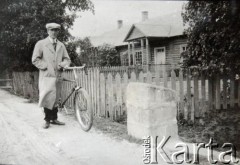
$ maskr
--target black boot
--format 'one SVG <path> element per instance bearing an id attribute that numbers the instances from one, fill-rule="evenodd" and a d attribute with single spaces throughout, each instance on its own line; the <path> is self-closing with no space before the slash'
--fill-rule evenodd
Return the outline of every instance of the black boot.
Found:
<path id="1" fill-rule="evenodd" d="M 44 120 L 46 121 L 44 125 L 43 126 L 44 129 L 46 129 L 50 127 L 51 111 L 52 110 L 45 108 L 44 109 L 45 116 Z"/>
<path id="2" fill-rule="evenodd" d="M 54 107 L 51 112 L 51 120 L 52 120 L 51 124 L 61 125 L 65 125 L 65 123 L 63 122 L 61 122 L 57 120 L 58 116 L 57 117 L 58 109 L 57 107 Z"/>
<path id="3" fill-rule="evenodd" d="M 43 126 L 44 129 L 48 129 L 50 126 L 50 121 L 46 121 L 46 122 Z"/>

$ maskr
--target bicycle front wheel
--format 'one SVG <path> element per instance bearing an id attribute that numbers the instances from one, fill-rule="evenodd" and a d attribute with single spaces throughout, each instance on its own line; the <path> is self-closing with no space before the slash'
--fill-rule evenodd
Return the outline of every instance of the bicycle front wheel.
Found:
<path id="1" fill-rule="evenodd" d="M 84 131 L 89 131 L 91 129 L 93 122 L 93 116 L 92 109 L 90 101 L 90 98 L 87 92 L 87 91 L 82 88 L 76 92 L 74 100 L 74 104 L 76 117 L 81 127 Z"/>

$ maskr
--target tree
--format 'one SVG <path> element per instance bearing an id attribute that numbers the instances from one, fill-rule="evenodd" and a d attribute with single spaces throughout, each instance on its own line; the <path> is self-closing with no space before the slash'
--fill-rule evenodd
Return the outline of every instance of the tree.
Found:
<path id="1" fill-rule="evenodd" d="M 81 66 L 82 64 L 81 59 L 79 57 L 78 53 L 76 52 L 77 46 L 78 45 L 74 42 L 69 42 L 66 44 L 66 48 L 71 59 L 71 63 L 72 61 L 71 65 L 76 66 Z"/>
<path id="2" fill-rule="evenodd" d="M 46 23 L 54 22 L 58 23 L 62 25 L 62 29 L 59 38 L 62 41 L 67 41 L 70 36 L 68 29 L 72 26 L 75 19 L 77 17 L 75 13 L 77 11 L 82 11 L 89 10 L 93 12 L 94 6 L 90 0 L 1 0 L 0 3 L 1 8 L 0 9 L 0 48 L 1 50 L 0 55 L 7 57 L 11 60 L 11 64 L 7 64 L 8 68 L 10 66 L 16 70 L 32 70 L 31 59 L 32 53 L 34 46 L 37 41 L 46 37 L 47 35 L 45 27 Z M 1 67 L 4 63 L 2 61 Z"/>
<path id="3" fill-rule="evenodd" d="M 97 56 L 96 58 L 97 62 L 96 60 L 97 65 L 102 66 L 116 66 L 120 65 L 120 57 L 115 48 L 116 47 L 106 44 L 104 44 L 102 45 L 97 48 Z"/>
<path id="4" fill-rule="evenodd" d="M 85 39 L 78 39 L 67 43 L 66 46 L 68 53 L 71 58 L 73 65 L 78 66 L 80 66 L 85 63 L 86 64 L 88 63 L 91 53 L 89 53 L 89 51 L 92 47 L 92 45 L 88 37 L 83 38 Z M 77 50 L 78 48 L 80 52 L 77 52 Z"/>
<path id="5" fill-rule="evenodd" d="M 90 58 L 91 60 L 94 52 L 92 51 L 93 47 L 91 43 L 89 38 L 87 37 L 83 38 L 85 39 L 79 39 L 77 43 L 80 48 L 80 54 L 79 58 L 81 59 L 82 63 L 89 64 L 90 60 Z"/>
<path id="6" fill-rule="evenodd" d="M 189 67 L 195 66 L 202 70 L 207 70 L 211 73 L 221 71 L 228 71 L 228 73 L 239 73 L 240 69 L 240 60 L 239 56 L 240 48 L 240 2 L 235 0 L 230 1 L 191 1 L 186 4 L 184 8 L 185 9 L 182 14 L 184 22 L 188 27 L 185 31 L 188 37 L 188 51 L 184 54 L 185 60 L 184 66 Z"/>
<path id="7" fill-rule="evenodd" d="M 90 39 L 87 37 L 83 38 L 85 39 L 79 39 L 77 40 L 67 44 L 67 47 L 72 50 L 69 54 L 73 57 L 72 60 L 75 65 L 80 65 L 84 63 L 88 65 L 89 66 L 116 66 L 120 65 L 120 58 L 118 53 L 114 46 L 113 46 L 106 44 L 100 45 L 102 46 L 95 47 L 91 44 Z M 76 49 L 79 48 L 80 48 L 80 52 L 78 53 L 76 53 Z M 81 61 L 81 63 L 78 62 Z"/>

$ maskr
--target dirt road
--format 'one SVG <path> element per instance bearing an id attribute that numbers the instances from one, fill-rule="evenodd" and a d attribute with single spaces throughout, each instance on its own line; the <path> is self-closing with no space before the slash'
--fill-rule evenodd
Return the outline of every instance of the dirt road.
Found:
<path id="1" fill-rule="evenodd" d="M 76 120 L 72 117 L 59 114 L 59 120 L 66 122 L 66 126 L 59 126 L 53 125 L 48 129 L 43 129 L 42 127 L 44 115 L 41 109 L 34 103 L 28 103 L 25 99 L 12 95 L 5 91 L 0 90 L 0 164 L 10 164 L 33 165 L 56 165 L 125 165 L 138 165 L 142 164 L 142 158 L 143 150 L 141 145 L 133 144 L 126 141 L 117 141 L 98 132 L 93 128 L 90 132 L 86 133 L 81 130 Z"/>

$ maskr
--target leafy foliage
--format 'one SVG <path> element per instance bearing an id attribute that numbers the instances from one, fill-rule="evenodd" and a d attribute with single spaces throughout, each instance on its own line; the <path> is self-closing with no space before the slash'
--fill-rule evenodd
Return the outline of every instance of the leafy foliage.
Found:
<path id="1" fill-rule="evenodd" d="M 58 23 L 62 25 L 60 34 L 59 35 L 59 40 L 63 41 L 67 41 L 70 36 L 68 29 L 72 26 L 75 19 L 77 17 L 75 13 L 77 11 L 82 11 L 89 10 L 93 11 L 94 6 L 90 0 L 1 0 L 0 3 L 1 8 L 0 9 L 0 51 L 1 49 L 0 55 L 6 57 L 11 60 L 11 64 L 3 65 L 7 62 L 2 60 L 1 69 L 12 66 L 11 67 L 16 70 L 32 70 L 31 59 L 32 53 L 34 46 L 37 41 L 46 37 L 47 35 L 45 27 L 46 23 L 54 22 Z"/>
<path id="2" fill-rule="evenodd" d="M 66 48 L 70 57 L 72 62 L 71 65 L 76 66 L 81 66 L 82 64 L 80 60 L 79 56 L 76 51 L 77 45 L 76 46 L 75 42 L 70 42 L 66 44 Z"/>
<path id="3" fill-rule="evenodd" d="M 66 47 L 68 51 L 68 53 L 71 58 L 73 64 L 72 65 L 76 66 L 80 66 L 84 63 L 88 63 L 89 55 L 90 55 L 89 51 L 92 47 L 92 46 L 88 37 L 87 37 L 83 39 L 80 39 L 73 41 L 67 43 Z M 77 49 L 81 50 L 79 51 L 81 52 L 76 52 Z"/>
<path id="4" fill-rule="evenodd" d="M 83 64 L 84 63 L 88 65 L 86 66 L 116 66 L 120 65 L 120 57 L 117 51 L 114 46 L 113 46 L 106 44 L 100 45 L 102 46 L 95 47 L 94 48 L 90 41 L 90 40 L 87 36 L 86 38 L 77 40 L 72 42 L 69 42 L 67 45 L 69 55 L 72 57 L 73 65 L 74 65 L 78 66 Z M 78 53 L 76 53 L 76 49 L 79 49 L 80 47 L 80 52 Z"/>
<path id="5" fill-rule="evenodd" d="M 77 44 L 80 46 L 80 55 L 79 57 L 83 63 L 88 64 L 89 64 L 90 60 L 93 59 L 93 55 L 94 55 L 92 51 L 93 46 L 92 45 L 89 38 L 87 36 L 86 38 L 78 40 Z"/>
<path id="6" fill-rule="evenodd" d="M 185 61 L 185 66 L 190 67 L 195 66 L 201 70 L 206 70 L 210 73 L 218 72 L 219 71 L 224 72 L 228 71 L 228 73 L 232 72 L 239 73 L 240 69 L 240 60 L 239 56 L 240 48 L 240 2 L 232 0 L 233 1 L 191 1 L 186 4 L 184 8 L 185 9 L 182 14 L 184 22 L 188 27 L 185 31 L 188 37 L 188 52 L 184 53 Z"/>
<path id="7" fill-rule="evenodd" d="M 97 49 L 97 65 L 102 66 L 116 66 L 120 65 L 120 57 L 117 52 L 114 46 L 108 45 L 109 44 L 104 44 L 100 46 Z"/>

